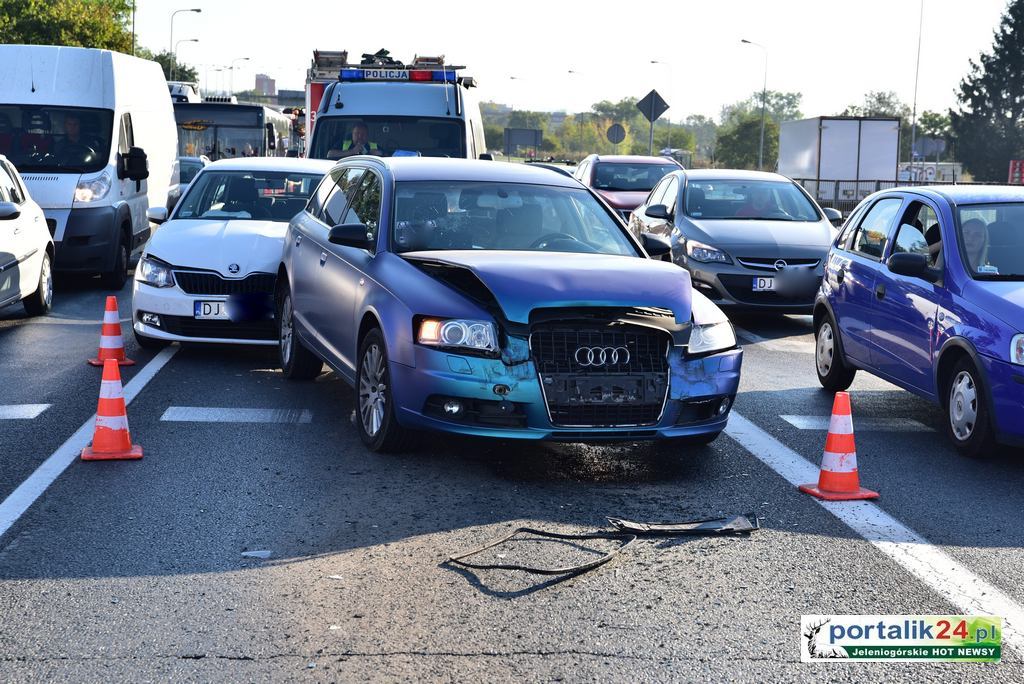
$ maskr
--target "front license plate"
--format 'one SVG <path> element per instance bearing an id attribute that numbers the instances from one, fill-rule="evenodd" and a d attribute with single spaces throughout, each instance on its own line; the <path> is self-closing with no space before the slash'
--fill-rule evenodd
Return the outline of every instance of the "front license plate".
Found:
<path id="1" fill-rule="evenodd" d="M 775 291 L 775 278 L 767 277 L 753 277 L 753 292 Z"/>
<path id="2" fill-rule="evenodd" d="M 226 302 L 220 301 L 194 301 L 194 318 L 201 320 L 230 320 L 227 310 Z"/>

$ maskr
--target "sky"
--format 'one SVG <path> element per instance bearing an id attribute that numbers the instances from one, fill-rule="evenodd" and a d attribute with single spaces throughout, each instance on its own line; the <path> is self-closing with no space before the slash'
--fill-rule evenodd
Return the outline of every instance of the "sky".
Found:
<path id="1" fill-rule="evenodd" d="M 386 47 L 399 60 L 410 61 L 414 54 L 446 55 L 448 63 L 465 65 L 479 83 L 478 97 L 523 109 L 580 111 L 599 101 L 643 96 L 653 87 L 671 104 L 667 116 L 678 121 L 693 113 L 717 117 L 722 107 L 761 91 L 767 63 L 767 89 L 801 92 L 804 116 L 832 115 L 857 102 L 870 90 L 894 91 L 907 104 L 913 103 L 921 0 L 672 0 L 611 3 L 446 0 L 442 3 L 401 0 L 377 3 L 306 0 L 297 3 L 265 0 L 138 0 L 136 27 L 138 43 L 154 50 L 168 49 L 172 11 L 200 7 L 202 13 L 181 12 L 174 18 L 174 40 L 197 38 L 199 43 L 178 43 L 179 60 L 198 67 L 203 87 L 252 89 L 257 71 L 276 77 L 278 89 L 302 89 L 313 50 L 348 50 L 351 58 Z M 923 0 L 923 20 L 917 110 L 944 111 L 955 104 L 955 91 L 973 59 L 989 49 L 1007 0 Z M 761 44 L 765 49 L 740 43 L 742 38 Z M 233 65 L 237 69 L 217 72 L 215 67 Z"/>

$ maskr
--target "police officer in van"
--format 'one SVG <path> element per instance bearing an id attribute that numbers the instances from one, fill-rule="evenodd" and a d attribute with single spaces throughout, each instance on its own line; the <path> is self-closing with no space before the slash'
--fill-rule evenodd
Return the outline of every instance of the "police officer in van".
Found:
<path id="1" fill-rule="evenodd" d="M 357 122 L 352 126 L 351 139 L 345 141 L 340 149 L 334 148 L 329 150 L 327 156 L 332 159 L 339 159 L 351 156 L 367 154 L 378 156 L 382 156 L 379 146 L 375 143 L 369 141 L 369 133 L 367 125 L 362 122 Z"/>

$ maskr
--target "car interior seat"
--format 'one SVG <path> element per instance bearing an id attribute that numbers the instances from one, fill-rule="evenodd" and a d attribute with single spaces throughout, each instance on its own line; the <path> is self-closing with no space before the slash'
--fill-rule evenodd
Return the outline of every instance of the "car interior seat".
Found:
<path id="1" fill-rule="evenodd" d="M 706 196 L 703 190 L 698 187 L 689 187 L 686 192 L 686 199 L 687 213 L 695 216 L 699 216 L 703 213 L 706 200 Z"/>
<path id="2" fill-rule="evenodd" d="M 270 213 L 266 206 L 260 204 L 254 178 L 247 176 L 239 176 L 231 179 L 223 211 L 232 213 L 247 212 L 253 218 L 270 218 Z"/>
<path id="3" fill-rule="evenodd" d="M 925 233 L 925 240 L 928 246 L 929 258 L 929 263 L 935 268 L 941 269 L 943 265 L 942 252 L 942 240 L 940 227 L 938 223 L 934 223 L 929 227 Z"/>

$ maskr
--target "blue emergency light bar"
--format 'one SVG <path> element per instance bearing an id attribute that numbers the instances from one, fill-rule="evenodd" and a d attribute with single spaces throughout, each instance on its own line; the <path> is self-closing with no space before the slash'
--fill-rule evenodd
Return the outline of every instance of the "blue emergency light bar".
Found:
<path id="1" fill-rule="evenodd" d="M 343 82 L 362 81 L 393 81 L 416 82 L 442 82 L 453 83 L 457 82 L 457 76 L 455 68 L 439 70 L 399 68 L 345 68 L 340 70 L 338 80 Z"/>

